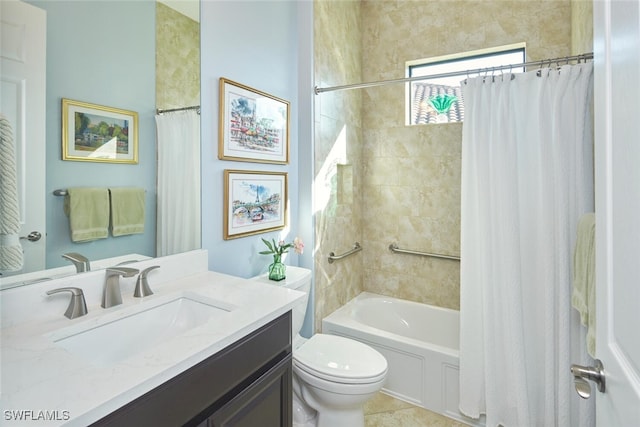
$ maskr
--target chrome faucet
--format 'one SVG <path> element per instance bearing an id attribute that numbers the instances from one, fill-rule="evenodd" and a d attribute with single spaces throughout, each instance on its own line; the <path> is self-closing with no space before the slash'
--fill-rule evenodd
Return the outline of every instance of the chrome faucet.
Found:
<path id="1" fill-rule="evenodd" d="M 66 287 L 64 288 L 59 288 L 47 291 L 47 295 L 50 295 L 62 292 L 71 292 L 72 296 L 70 302 L 66 311 L 64 314 L 67 318 L 72 319 L 82 316 L 87 314 L 87 309 L 85 300 L 82 289 L 74 287 Z"/>
<path id="2" fill-rule="evenodd" d="M 145 269 L 141 272 L 137 279 L 134 293 L 134 297 L 143 297 L 148 296 L 153 294 L 148 284 L 147 276 L 150 271 L 158 268 L 161 266 L 157 265 L 156 266 L 152 266 Z"/>
<path id="3" fill-rule="evenodd" d="M 138 273 L 138 269 L 126 267 L 112 267 L 106 269 L 105 283 L 101 307 L 108 308 L 117 305 L 122 304 L 122 297 L 119 282 L 119 277 L 131 277 Z"/>
<path id="4" fill-rule="evenodd" d="M 79 273 L 83 272 L 90 271 L 90 261 L 84 256 L 78 253 L 73 252 L 71 253 L 66 253 L 61 256 L 70 261 L 74 264 L 76 268 L 76 272 Z"/>

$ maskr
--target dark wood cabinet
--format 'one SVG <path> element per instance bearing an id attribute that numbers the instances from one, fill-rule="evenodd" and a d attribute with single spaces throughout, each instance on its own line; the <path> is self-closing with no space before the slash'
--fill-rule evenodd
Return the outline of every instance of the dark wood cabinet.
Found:
<path id="1" fill-rule="evenodd" d="M 207 427 L 231 427 L 284 426 L 291 425 L 291 389 L 292 375 L 291 362 L 290 358 L 281 362 L 218 410 L 208 419 Z"/>
<path id="2" fill-rule="evenodd" d="M 154 427 L 163 426 L 226 427 L 286 427 L 292 425 L 292 410 L 291 313 L 288 312 L 195 366 L 168 381 L 93 424 L 95 426 L 118 426 Z"/>

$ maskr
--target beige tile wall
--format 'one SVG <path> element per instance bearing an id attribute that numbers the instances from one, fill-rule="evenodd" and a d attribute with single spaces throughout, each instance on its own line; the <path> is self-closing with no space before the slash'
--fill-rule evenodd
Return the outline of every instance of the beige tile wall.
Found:
<path id="1" fill-rule="evenodd" d="M 200 38 L 199 23 L 181 14 L 161 3 L 156 2 L 156 108 L 163 109 L 178 108 L 200 104 Z"/>
<path id="2" fill-rule="evenodd" d="M 339 254 L 351 249 L 354 243 L 362 238 L 363 209 L 361 173 L 363 152 L 362 147 L 361 107 L 362 91 L 344 91 L 340 92 L 328 92 L 316 97 L 315 126 L 315 177 L 314 190 L 316 217 L 315 295 L 316 330 L 320 330 L 320 321 L 327 315 L 361 292 L 363 282 L 362 253 L 331 264 L 327 263 L 327 257 L 331 251 Z M 318 86 L 331 86 L 361 81 L 361 54 L 360 45 L 361 23 L 359 1 L 318 1 L 314 3 L 315 25 L 314 29 L 315 51 L 315 81 Z"/>
<path id="3" fill-rule="evenodd" d="M 316 328 L 324 316 L 345 302 L 361 289 L 387 295 L 459 309 L 459 264 L 454 261 L 391 254 L 387 247 L 394 242 L 407 249 L 438 252 L 457 255 L 460 249 L 460 170 L 462 125 L 458 123 L 405 127 L 405 87 L 401 84 L 361 90 L 327 93 L 317 96 L 316 115 L 316 179 L 332 191 L 342 188 L 337 166 L 334 173 L 318 173 L 331 158 L 330 151 L 336 136 L 346 124 L 348 153 L 344 161 L 350 165 L 347 203 L 340 204 L 341 196 L 332 193 L 328 204 L 317 214 L 316 301 Z M 570 55 L 571 45 L 571 0 L 468 1 L 456 0 L 389 1 L 367 0 L 360 2 L 315 0 L 316 83 L 322 86 L 405 77 L 405 61 L 521 42 L 527 42 L 527 60 L 533 60 Z M 354 237 L 358 235 L 364 248 L 362 255 L 329 268 L 324 257 L 331 251 L 348 249 Z"/>
<path id="4" fill-rule="evenodd" d="M 462 125 L 458 123 L 405 127 L 405 87 L 401 84 L 363 90 L 363 127 L 364 151 L 363 200 L 367 218 L 363 223 L 363 245 L 365 249 L 364 288 L 370 291 L 451 308 L 459 309 L 459 262 L 390 253 L 387 248 L 392 241 L 407 249 L 458 255 L 460 251 L 460 182 Z M 363 42 L 363 80 L 370 81 L 404 77 L 406 61 L 526 41 L 528 61 L 570 54 L 571 5 L 569 1 L 431 1 L 362 1 Z"/>
<path id="5" fill-rule="evenodd" d="M 571 54 L 576 55 L 584 53 L 593 52 L 593 2 L 586 0 L 571 0 L 571 12 L 572 22 L 571 26 L 572 38 L 572 45 Z"/>

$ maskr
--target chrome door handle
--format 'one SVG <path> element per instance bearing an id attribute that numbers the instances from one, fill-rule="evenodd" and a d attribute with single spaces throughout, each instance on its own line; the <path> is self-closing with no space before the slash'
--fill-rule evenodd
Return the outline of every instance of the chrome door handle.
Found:
<path id="1" fill-rule="evenodd" d="M 595 359 L 594 366 L 584 366 L 573 364 L 571 366 L 571 373 L 573 374 L 576 391 L 582 398 L 586 399 L 590 397 L 591 393 L 591 386 L 587 380 L 595 382 L 597 386 L 598 391 L 604 393 L 606 388 L 606 383 L 603 364 L 599 359 Z"/>
<path id="2" fill-rule="evenodd" d="M 24 236 L 20 237 L 20 240 L 27 240 L 31 242 L 35 242 L 41 239 L 42 235 L 40 232 L 36 231 L 32 231 L 26 236 Z"/>

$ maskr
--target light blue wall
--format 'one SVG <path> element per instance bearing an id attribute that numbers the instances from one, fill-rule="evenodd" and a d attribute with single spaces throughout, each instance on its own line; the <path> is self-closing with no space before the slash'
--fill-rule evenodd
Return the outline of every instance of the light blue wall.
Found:
<path id="1" fill-rule="evenodd" d="M 260 237 L 280 239 L 281 232 L 266 233 L 230 240 L 223 240 L 223 174 L 225 169 L 288 172 L 289 193 L 290 232 L 284 237 L 288 242 L 297 236 L 302 237 L 306 246 L 304 255 L 300 256 L 290 253 L 286 264 L 313 268 L 313 231 L 311 185 L 313 177 L 312 150 L 313 69 L 312 65 L 313 3 L 309 1 L 215 1 L 204 0 L 201 6 L 202 114 L 202 246 L 209 251 L 209 269 L 242 277 L 250 277 L 265 272 L 272 257 L 257 254 L 265 248 Z M 287 100 L 291 102 L 290 161 L 289 165 L 276 165 L 218 160 L 218 144 L 219 80 L 221 76 Z M 308 333 L 312 322 L 308 319 L 304 329 Z"/>
<path id="2" fill-rule="evenodd" d="M 288 241 L 302 234 L 300 226 L 300 191 L 307 190 L 299 187 L 299 143 L 298 58 L 298 3 L 291 1 L 203 1 L 201 20 L 202 84 L 202 213 L 203 247 L 209 251 L 209 269 L 243 277 L 249 277 L 264 272 L 272 257 L 257 254 L 265 248 L 260 237 L 280 239 L 280 232 L 267 233 L 223 241 L 223 170 L 228 169 L 287 172 L 288 178 L 290 233 L 284 237 Z M 290 164 L 278 165 L 218 160 L 218 85 L 221 76 L 287 100 L 291 103 L 290 138 Z M 299 257 L 290 253 L 286 263 L 292 265 L 299 265 Z M 302 236 L 308 246 L 311 236 Z"/>
<path id="3" fill-rule="evenodd" d="M 41 1 L 31 0 L 30 3 L 47 11 L 47 122 L 46 126 L 47 226 L 47 268 L 66 264 L 60 255 L 66 252 L 79 252 L 92 259 L 102 258 L 129 253 L 137 253 L 151 256 L 155 255 L 156 168 L 154 111 L 155 107 L 155 1 Z M 137 111 L 139 115 L 139 164 L 135 165 L 69 161 L 61 161 L 61 102 L 63 98 Z M 68 218 L 63 213 L 63 198 L 52 195 L 53 190 L 75 186 L 137 186 L 146 188 L 146 221 L 144 234 L 103 239 L 85 243 L 72 243 L 69 236 Z"/>

